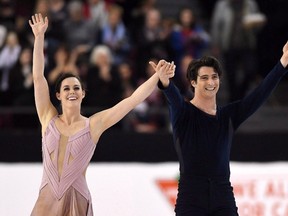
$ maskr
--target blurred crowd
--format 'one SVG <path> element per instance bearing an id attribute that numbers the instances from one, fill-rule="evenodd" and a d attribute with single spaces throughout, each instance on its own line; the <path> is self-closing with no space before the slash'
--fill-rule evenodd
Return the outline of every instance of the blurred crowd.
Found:
<path id="1" fill-rule="evenodd" d="M 189 5 L 177 9 L 177 17 L 163 16 L 162 9 L 157 7 L 157 0 L 141 0 L 135 1 L 129 0 L 40 0 L 32 1 L 0 0 L 0 107 L 13 107 L 34 106 L 32 72 L 33 35 L 29 26 L 28 21 L 32 14 L 39 13 L 49 18 L 49 27 L 46 34 L 45 43 L 45 75 L 49 83 L 51 100 L 55 106 L 60 105 L 55 96 L 54 87 L 55 82 L 60 73 L 71 72 L 79 75 L 85 83 L 87 93 L 83 103 L 84 108 L 95 108 L 92 112 L 110 107 L 131 94 L 137 86 L 154 73 L 148 62 L 151 60 L 156 62 L 160 59 L 174 61 L 177 67 L 174 79 L 182 94 L 191 99 L 193 95 L 186 80 L 186 68 L 191 60 L 206 54 L 211 54 L 221 59 L 226 70 L 227 95 L 226 100 L 230 101 L 238 99 L 246 95 L 257 76 L 257 34 L 267 22 L 267 18 L 254 0 L 218 0 L 213 6 L 213 10 L 209 19 L 204 23 L 200 13 L 194 13 L 201 8 L 193 8 Z M 134 130 L 140 132 L 151 132 L 167 128 L 168 123 L 167 112 L 162 110 L 166 105 L 162 93 L 156 88 L 152 95 L 145 101 L 134 109 L 118 126 L 128 130 Z M 13 127 L 29 125 L 29 120 L 31 128 L 36 124 L 34 119 L 12 115 L 0 114 L 0 128 L 9 126 Z"/>

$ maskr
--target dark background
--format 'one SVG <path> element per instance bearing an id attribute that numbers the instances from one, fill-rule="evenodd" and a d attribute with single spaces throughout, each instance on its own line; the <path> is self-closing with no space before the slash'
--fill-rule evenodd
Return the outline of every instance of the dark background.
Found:
<path id="1" fill-rule="evenodd" d="M 178 161 L 175 152 L 171 133 L 167 132 L 162 132 L 150 134 L 130 132 L 126 132 L 110 129 L 103 134 L 98 143 L 92 161 L 97 162 L 155 162 Z M 288 143 L 287 145 L 288 136 L 288 132 L 276 132 L 264 133 L 260 132 L 246 133 L 240 132 L 235 135 L 231 153 L 231 161 L 253 162 L 288 161 Z M 30 131 L 1 131 L 0 136 L 1 149 L 0 154 L 0 162 L 42 162 L 41 143 L 41 135 L 40 131 L 28 130 Z"/>

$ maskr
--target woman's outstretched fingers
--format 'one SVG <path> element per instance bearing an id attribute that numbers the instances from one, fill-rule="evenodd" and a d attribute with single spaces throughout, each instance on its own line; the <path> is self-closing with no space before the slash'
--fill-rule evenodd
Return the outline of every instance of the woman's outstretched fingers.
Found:
<path id="1" fill-rule="evenodd" d="M 167 76 L 170 78 L 174 77 L 175 73 L 175 69 L 176 67 L 173 60 L 170 64 L 169 62 L 169 67 L 167 72 Z"/>
<path id="2" fill-rule="evenodd" d="M 37 24 L 38 23 L 41 21 L 40 18 L 41 15 L 39 14 L 35 14 Z"/>
<path id="3" fill-rule="evenodd" d="M 160 70 L 161 67 L 165 65 L 166 61 L 162 59 L 162 60 L 159 61 L 156 68 L 157 71 Z"/>
<path id="4" fill-rule="evenodd" d="M 152 61 L 149 61 L 149 63 L 156 72 L 156 69 L 157 65 Z"/>
<path id="5" fill-rule="evenodd" d="M 32 17 L 32 24 L 35 24 L 36 23 L 36 19 L 34 15 Z"/>
<path id="6" fill-rule="evenodd" d="M 172 63 L 170 65 L 170 70 L 173 71 L 174 69 L 174 61 L 172 61 Z"/>
<path id="7" fill-rule="evenodd" d="M 31 20 L 29 20 L 29 24 L 32 25 L 34 25 L 38 23 L 45 23 L 49 20 L 48 19 L 46 16 L 43 20 L 43 18 L 42 14 L 34 14 L 31 18 Z"/>
<path id="8" fill-rule="evenodd" d="M 44 22 L 44 20 L 42 14 L 38 14 L 39 22 Z M 46 17 L 45 16 L 45 18 L 46 18 Z"/>
<path id="9" fill-rule="evenodd" d="M 157 64 L 157 66 L 153 61 L 149 61 L 149 63 L 156 72 L 162 77 L 164 76 L 165 77 L 170 78 L 174 77 L 175 73 L 175 69 L 176 67 L 173 60 L 171 63 L 164 60 L 160 60 Z"/>

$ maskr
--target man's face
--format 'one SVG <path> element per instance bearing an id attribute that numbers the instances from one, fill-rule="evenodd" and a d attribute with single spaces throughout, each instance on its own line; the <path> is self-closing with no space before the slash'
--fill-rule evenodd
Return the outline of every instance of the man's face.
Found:
<path id="1" fill-rule="evenodd" d="M 211 98 L 216 97 L 216 95 L 219 89 L 220 83 L 220 81 L 218 73 L 216 73 L 212 67 L 211 67 L 204 66 L 200 68 L 198 72 L 197 81 L 193 80 L 192 79 L 191 83 L 195 90 L 195 95 L 197 95 L 201 96 L 205 98 Z"/>

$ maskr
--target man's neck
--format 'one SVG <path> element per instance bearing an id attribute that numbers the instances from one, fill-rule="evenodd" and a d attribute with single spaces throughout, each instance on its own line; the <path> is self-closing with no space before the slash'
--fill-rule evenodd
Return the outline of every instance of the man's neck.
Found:
<path id="1" fill-rule="evenodd" d="M 216 102 L 216 98 L 207 99 L 203 99 L 193 98 L 190 102 L 199 109 L 211 115 L 216 115 L 217 106 Z"/>

